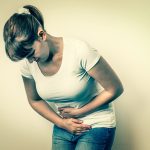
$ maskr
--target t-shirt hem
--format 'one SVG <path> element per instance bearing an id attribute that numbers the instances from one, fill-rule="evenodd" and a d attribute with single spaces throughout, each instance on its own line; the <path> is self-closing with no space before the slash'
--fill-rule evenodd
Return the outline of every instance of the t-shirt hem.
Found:
<path id="1" fill-rule="evenodd" d="M 93 62 L 93 63 L 90 64 L 86 69 L 86 71 L 88 71 L 94 67 L 97 63 L 99 60 L 101 56 L 99 56 L 101 55 L 97 56 Z"/>
<path id="2" fill-rule="evenodd" d="M 33 79 L 33 77 L 32 76 L 28 76 L 23 74 L 21 74 L 21 76 L 31 79 Z"/>

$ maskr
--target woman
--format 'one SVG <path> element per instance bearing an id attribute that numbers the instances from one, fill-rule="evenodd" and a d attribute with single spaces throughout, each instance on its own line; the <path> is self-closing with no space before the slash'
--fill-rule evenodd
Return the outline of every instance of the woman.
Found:
<path id="1" fill-rule="evenodd" d="M 44 27 L 44 23 L 42 15 L 38 9 L 31 5 L 25 5 L 19 12 L 14 14 L 9 18 L 4 27 L 4 33 L 3 33 L 5 44 L 6 53 L 12 61 L 17 61 L 21 60 L 21 72 L 25 88 L 29 103 L 35 111 L 54 124 L 53 135 L 52 150 L 109 150 L 111 149 L 115 133 L 115 126 L 116 124 L 114 110 L 112 103 L 123 91 L 123 88 L 120 80 L 105 59 L 94 49 L 85 42 L 75 39 L 60 37 L 55 37 L 47 33 Z M 55 104 L 55 109 L 51 108 L 51 104 Z"/>

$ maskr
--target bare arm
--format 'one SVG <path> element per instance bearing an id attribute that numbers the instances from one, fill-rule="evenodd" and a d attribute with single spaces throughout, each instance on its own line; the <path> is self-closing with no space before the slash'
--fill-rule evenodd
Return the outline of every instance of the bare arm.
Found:
<path id="1" fill-rule="evenodd" d="M 54 110 L 43 100 L 41 98 L 38 94 L 36 90 L 35 81 L 33 79 L 29 79 L 25 77 L 22 77 L 23 79 L 24 84 L 27 96 L 29 103 L 34 110 L 42 116 L 48 120 L 56 125 L 69 131 L 70 132 L 75 133 L 81 131 L 81 132 L 90 128 L 90 126 L 82 124 L 82 121 L 75 119 L 72 118 L 68 119 L 64 119 L 60 117 L 60 116 L 56 114 Z"/>
<path id="2" fill-rule="evenodd" d="M 89 113 L 99 107 L 114 100 L 119 96 L 120 96 L 123 91 L 123 87 L 121 82 L 117 75 L 116 74 L 110 66 L 103 57 L 101 57 L 97 64 L 89 71 L 88 70 L 88 74 L 100 83 L 104 89 L 101 93 L 90 102 L 81 108 L 77 109 L 78 108 L 60 108 L 62 115 L 67 117 L 68 116 L 72 117 L 81 116 L 87 113 Z"/>
<path id="3" fill-rule="evenodd" d="M 101 84 L 104 89 L 95 99 L 83 107 L 81 108 L 80 113 L 85 113 L 89 111 L 91 111 L 102 105 L 110 102 L 114 100 L 118 97 L 120 96 L 123 91 L 123 87 L 121 82 L 117 75 L 116 74 L 110 66 L 103 57 L 101 57 L 98 63 L 88 72 L 90 76 L 91 76 Z"/>

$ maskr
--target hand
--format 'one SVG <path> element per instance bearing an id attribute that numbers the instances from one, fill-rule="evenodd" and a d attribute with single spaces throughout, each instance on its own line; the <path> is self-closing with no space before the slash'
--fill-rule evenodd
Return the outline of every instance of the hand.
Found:
<path id="1" fill-rule="evenodd" d="M 68 107 L 60 107 L 62 108 L 58 108 L 58 112 L 59 111 L 61 116 L 64 118 L 75 118 L 79 117 L 79 109 L 78 108 Z"/>
<path id="2" fill-rule="evenodd" d="M 82 133 L 90 130 L 91 128 L 91 126 L 89 125 L 83 124 L 83 121 L 81 120 L 76 119 L 72 118 L 66 118 L 68 119 L 63 119 L 63 121 L 61 125 L 61 128 L 63 128 L 67 130 L 68 131 L 73 134 L 78 135 L 82 134 Z"/>

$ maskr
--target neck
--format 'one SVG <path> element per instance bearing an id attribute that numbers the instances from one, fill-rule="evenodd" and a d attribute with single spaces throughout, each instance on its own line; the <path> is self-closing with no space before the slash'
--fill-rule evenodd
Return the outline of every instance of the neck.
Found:
<path id="1" fill-rule="evenodd" d="M 49 52 L 50 50 L 49 56 L 47 61 L 49 62 L 53 62 L 57 61 L 58 57 L 60 60 L 61 55 L 62 57 L 63 46 L 62 37 L 55 37 L 48 34 L 47 35 L 47 40 L 49 48 Z"/>

